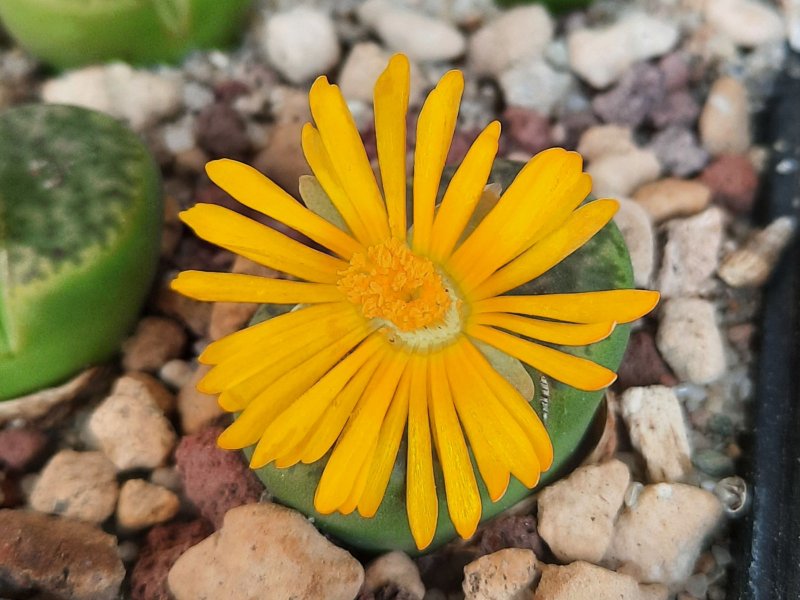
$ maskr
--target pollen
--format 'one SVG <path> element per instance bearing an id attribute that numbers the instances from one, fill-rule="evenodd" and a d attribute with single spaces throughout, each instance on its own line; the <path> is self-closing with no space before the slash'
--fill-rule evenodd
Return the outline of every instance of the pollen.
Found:
<path id="1" fill-rule="evenodd" d="M 394 238 L 367 248 L 366 253 L 355 253 L 352 257 L 348 268 L 339 273 L 338 287 L 352 303 L 360 306 L 365 318 L 379 318 L 391 322 L 400 331 L 408 332 L 439 324 L 443 321 L 452 301 L 441 276 L 432 262 L 427 258 L 414 254 L 403 241 Z"/>

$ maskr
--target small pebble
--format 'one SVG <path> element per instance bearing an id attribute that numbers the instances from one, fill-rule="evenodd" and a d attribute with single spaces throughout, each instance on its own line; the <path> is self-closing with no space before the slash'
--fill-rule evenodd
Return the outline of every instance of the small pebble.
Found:
<path id="1" fill-rule="evenodd" d="M 747 151 L 751 144 L 749 104 L 747 91 L 743 84 L 731 77 L 725 76 L 715 81 L 705 102 L 699 121 L 699 129 L 703 145 L 708 152 L 714 156 L 743 153 Z"/>
<path id="2" fill-rule="evenodd" d="M 269 16 L 261 42 L 272 65 L 290 82 L 300 84 L 326 72 L 339 62 L 340 50 L 334 23 L 326 13 L 309 6 L 298 6 L 288 11 Z"/>
<path id="3" fill-rule="evenodd" d="M 594 87 L 602 89 L 620 78 L 634 62 L 660 56 L 672 49 L 678 40 L 679 30 L 675 23 L 641 13 L 631 13 L 613 25 L 603 29 L 580 29 L 569 34 L 568 41 L 570 63 L 574 71 Z"/>
<path id="4" fill-rule="evenodd" d="M 71 450 L 62 450 L 51 459 L 44 468 L 31 493 L 29 501 L 34 510 L 61 515 L 94 523 L 101 523 L 113 513 L 118 497 L 115 466 L 100 452 L 78 452 Z"/>
<path id="5" fill-rule="evenodd" d="M 707 185 L 712 192 L 712 197 L 715 202 L 738 214 L 746 214 L 753 208 L 758 182 L 758 175 L 749 158 L 743 155 L 723 155 L 712 162 L 705 168 L 700 177 L 701 181 Z"/>
<path id="6" fill-rule="evenodd" d="M 664 172 L 680 177 L 686 177 L 700 171 L 708 161 L 708 153 L 700 146 L 696 137 L 690 129 L 679 125 L 672 125 L 654 136 L 649 146 L 661 162 Z"/>
<path id="7" fill-rule="evenodd" d="M 791 217 L 785 216 L 777 219 L 764 229 L 758 232 L 741 248 L 727 256 L 720 265 L 719 272 L 720 278 L 732 287 L 757 286 L 763 285 L 769 278 L 781 254 L 794 235 L 795 227 L 795 220 Z"/>
<path id="8" fill-rule="evenodd" d="M 766 3 L 753 0 L 709 0 L 705 5 L 705 15 L 708 22 L 716 29 L 742 47 L 749 48 L 770 42 L 780 41 L 785 38 L 785 26 L 778 12 L 771 6 Z"/>
<path id="9" fill-rule="evenodd" d="M 426 62 L 451 60 L 463 54 L 466 48 L 466 40 L 460 31 L 445 21 L 430 17 L 419 12 L 408 10 L 386 0 L 369 0 L 358 8 L 358 15 L 361 20 L 376 32 L 389 49 L 407 54 L 412 61 Z"/>
<path id="10" fill-rule="evenodd" d="M 675 178 L 667 178 L 643 185 L 637 189 L 633 197 L 649 214 L 655 223 L 659 223 L 677 217 L 691 216 L 700 212 L 706 208 L 711 200 L 711 190 L 704 184 L 700 182 Z"/>
<path id="11" fill-rule="evenodd" d="M 709 475 L 716 477 L 725 477 L 733 474 L 735 469 L 734 461 L 724 454 L 710 449 L 696 451 L 692 457 L 692 463 L 700 470 Z"/>
<path id="12" fill-rule="evenodd" d="M 179 356 L 186 342 L 186 335 L 182 328 L 173 320 L 161 317 L 145 317 L 139 323 L 133 336 L 123 344 L 123 366 L 130 371 L 155 371 L 159 369 L 168 361 Z"/>
<path id="13" fill-rule="evenodd" d="M 483 26 L 470 37 L 468 58 L 470 70 L 477 75 L 492 75 L 497 77 L 516 63 L 540 58 L 552 38 L 554 26 L 552 19 L 546 8 L 536 4 L 529 6 L 522 6 L 505 11 L 496 18 Z"/>

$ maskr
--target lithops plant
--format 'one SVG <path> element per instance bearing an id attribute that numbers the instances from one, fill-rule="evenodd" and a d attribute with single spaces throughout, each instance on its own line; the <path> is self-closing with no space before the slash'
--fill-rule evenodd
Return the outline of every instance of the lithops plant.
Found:
<path id="1" fill-rule="evenodd" d="M 151 156 L 137 136 L 107 115 L 75 107 L 30 104 L 0 114 L 0 400 L 12 398 L 59 383 L 78 371 L 113 355 L 135 320 L 154 275 L 159 250 L 162 209 L 159 172 Z"/>
<path id="2" fill-rule="evenodd" d="M 215 47 L 229 43 L 239 30 L 253 0 L 3 0 L 0 4 L 0 18 L 8 30 L 24 48 L 40 59 L 58 68 L 69 68 L 93 63 L 120 60 L 136 64 L 144 64 L 177 61 L 192 49 Z"/>
<path id="3" fill-rule="evenodd" d="M 256 473 L 269 491 L 280 501 L 312 516 L 319 527 L 355 546 L 375 551 L 398 549 L 414 554 L 418 553 L 409 529 L 406 513 L 406 443 L 404 439 L 398 453 L 383 501 L 374 517 L 367 519 L 354 512 L 346 515 L 338 513 L 321 514 L 314 507 L 314 494 L 325 467 L 325 460 L 281 469 L 272 464 L 257 469 Z M 600 416 L 605 391 L 582 391 L 561 383 L 539 371 L 488 346 L 483 346 L 480 350 L 490 357 L 493 366 L 525 396 L 545 424 L 553 444 L 554 455 L 552 468 L 544 473 L 536 489 L 554 481 L 583 458 L 596 415 Z M 618 228 L 611 222 L 581 248 L 550 271 L 514 292 L 521 295 L 544 293 L 569 293 L 632 288 L 633 284 L 629 254 Z M 618 369 L 629 338 L 629 325 L 617 326 L 612 336 L 595 344 L 577 347 L 556 346 L 559 350 L 590 359 L 612 370 Z M 482 218 L 496 200 L 499 191 L 508 187 L 523 164 L 497 160 L 490 176 L 491 184 L 485 192 L 476 214 Z M 483 510 L 481 520 L 492 518 L 533 493 L 513 477 L 501 501 L 492 502 L 486 489 L 478 477 Z M 435 472 L 438 501 L 438 524 L 430 550 L 455 537 L 456 532 L 448 513 L 442 467 L 437 463 Z M 326 206 L 324 192 L 308 180 L 300 187 L 305 203 L 324 215 L 332 215 L 332 206 Z M 253 324 L 281 314 L 287 310 L 286 305 L 264 305 L 254 319 Z M 451 169 L 442 182 L 442 192 L 453 174 Z M 253 449 L 246 449 L 248 459 Z"/>
<path id="4" fill-rule="evenodd" d="M 495 160 L 501 128 L 497 121 L 486 125 L 455 172 L 443 174 L 464 82 L 458 70 L 446 73 L 425 101 L 418 119 L 413 178 L 407 184 L 406 119 L 410 73 L 408 59 L 396 54 L 375 85 L 375 114 L 380 186 L 341 92 L 322 76 L 312 85 L 309 98 L 314 123 L 304 126 L 303 150 L 317 180 L 301 180 L 305 207 L 256 170 L 230 159 L 207 164 L 208 177 L 237 200 L 310 238 L 322 251 L 225 208 L 199 203 L 180 216 L 202 239 L 294 277 L 287 279 L 225 273 L 183 272 L 172 282 L 173 289 L 201 301 L 261 302 L 268 319 L 210 344 L 198 359 L 212 367 L 197 385 L 201 392 L 219 395 L 219 405 L 237 418 L 217 439 L 221 448 L 242 449 L 274 497 L 308 514 L 320 526 L 352 544 L 373 550 L 400 549 L 411 552 L 432 548 L 457 534 L 469 539 L 481 522 L 529 495 L 530 490 L 560 474 L 575 456 L 620 362 L 627 340 L 629 323 L 651 311 L 659 294 L 633 288 L 631 262 L 623 239 L 611 220 L 619 205 L 614 199 L 588 199 L 592 184 L 579 155 L 557 147 L 545 150 L 523 165 Z"/>

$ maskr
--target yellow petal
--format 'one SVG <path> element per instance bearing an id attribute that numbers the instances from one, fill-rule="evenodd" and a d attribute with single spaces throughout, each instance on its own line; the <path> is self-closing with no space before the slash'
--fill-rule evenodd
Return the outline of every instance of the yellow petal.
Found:
<path id="1" fill-rule="evenodd" d="M 471 344 L 463 337 L 459 342 L 453 345 L 451 353 L 445 355 L 447 370 L 457 411 L 468 433 L 473 451 L 475 451 L 470 431 L 476 431 L 485 438 L 488 448 L 495 460 L 502 464 L 505 472 L 509 471 L 528 488 L 534 487 L 539 481 L 541 470 L 535 447 L 531 443 L 526 433 L 512 415 L 498 399 L 482 378 L 476 376 L 475 372 L 465 368 L 467 361 L 463 346 Z M 505 492 L 504 488 L 499 494 L 492 496 L 492 500 L 497 501 Z M 474 421 L 471 426 L 466 425 L 470 420 Z"/>
<path id="2" fill-rule="evenodd" d="M 286 358 L 290 363 L 301 353 L 313 353 L 334 342 L 355 328 L 363 328 L 365 320 L 351 310 L 344 311 L 318 315 L 316 319 L 304 320 L 304 327 L 291 327 L 262 339 L 251 345 L 242 347 L 235 352 L 231 352 L 215 365 L 198 383 L 198 390 L 207 394 L 214 394 L 234 389 L 239 384 L 264 371 L 272 372 L 272 375 L 258 375 L 268 383 L 282 372 L 279 365 Z M 252 389 L 246 386 L 235 394 L 245 400 L 248 396 L 245 390 Z"/>
<path id="3" fill-rule="evenodd" d="M 604 291 L 558 294 L 548 294 L 528 296 L 500 296 L 477 301 L 472 306 L 472 313 L 502 312 L 523 314 L 577 323 L 590 323 L 614 321 L 618 323 L 628 323 L 640 318 L 650 312 L 657 304 L 660 296 L 658 292 L 645 290 L 610 290 Z"/>
<path id="4" fill-rule="evenodd" d="M 365 454 L 375 440 L 408 359 L 409 355 L 404 352 L 392 351 L 384 362 L 379 368 L 352 414 L 325 467 L 315 494 L 314 503 L 316 510 L 323 514 L 330 514 L 346 501 L 352 489 L 359 471 L 365 459 Z"/>
<path id="5" fill-rule="evenodd" d="M 490 421 L 484 421 L 485 415 L 482 409 L 485 398 L 480 398 L 480 403 L 476 403 L 474 396 L 464 385 L 463 365 L 453 364 L 451 352 L 445 351 L 445 362 L 432 360 L 431 369 L 432 396 L 445 397 L 450 396 L 466 433 L 479 471 L 492 501 L 498 501 L 505 493 L 510 480 L 510 470 L 508 464 L 499 456 L 490 440 L 493 433 L 490 429 Z M 457 376 L 453 377 L 452 369 L 457 370 Z M 448 505 L 450 500 L 448 495 Z"/>
<path id="6" fill-rule="evenodd" d="M 400 239 L 406 240 L 406 190 L 407 186 L 406 163 L 406 116 L 409 98 L 410 65 L 407 58 L 401 54 L 395 54 L 377 81 L 374 88 L 374 115 L 378 158 L 390 229 L 393 236 Z"/>
<path id="7" fill-rule="evenodd" d="M 338 362 L 369 333 L 369 329 L 363 328 L 348 334 L 316 355 L 312 358 L 292 369 L 271 384 L 248 405 L 237 419 L 221 435 L 218 440 L 218 446 L 227 449 L 241 449 L 256 442 L 273 419 L 292 402 L 315 383 L 334 365 Z"/>
<path id="8" fill-rule="evenodd" d="M 296 447 L 306 437 L 320 418 L 328 405 L 339 394 L 354 375 L 384 342 L 378 335 L 369 338 L 329 371 L 325 375 L 273 420 L 267 427 L 251 459 L 251 463 L 258 466 L 272 462 L 283 449 Z"/>
<path id="9" fill-rule="evenodd" d="M 321 283 L 335 283 L 338 279 L 337 272 L 347 268 L 348 263 L 313 249 L 275 230 L 232 211 L 216 205 L 200 203 L 180 214 L 180 218 L 201 238 L 265 266 L 293 275 L 299 278 Z"/>
<path id="10" fill-rule="evenodd" d="M 574 211 L 560 227 L 531 247 L 507 265 L 497 271 L 477 287 L 470 295 L 475 300 L 494 296 L 515 288 L 541 275 L 559 263 L 586 243 L 609 222 L 620 206 L 615 200 L 604 199 L 591 202 Z"/>
<path id="11" fill-rule="evenodd" d="M 315 320 L 327 316 L 342 314 L 353 310 L 352 304 L 341 302 L 309 306 L 283 314 L 229 335 L 208 345 L 197 359 L 202 363 L 212 365 L 217 364 L 234 353 L 251 348 L 256 348 L 271 338 L 296 327 L 303 328 Z"/>
<path id="12" fill-rule="evenodd" d="M 382 353 L 376 353 L 355 375 L 335 399 L 328 407 L 320 420 L 304 442 L 305 446 L 301 455 L 302 463 L 310 464 L 322 458 L 333 445 L 341 433 L 347 421 L 371 380 L 383 357 Z"/>
<path id="13" fill-rule="evenodd" d="M 369 469 L 369 474 L 365 486 L 358 502 L 358 510 L 360 515 L 367 518 L 374 516 L 382 501 L 394 467 L 397 455 L 407 421 L 410 387 L 410 370 L 406 369 L 401 378 L 393 399 L 383 423 Z"/>
<path id="14" fill-rule="evenodd" d="M 340 181 L 318 131 L 309 123 L 305 123 L 302 132 L 302 146 L 305 157 L 316 178 L 328 197 L 343 219 L 350 230 L 363 245 L 371 245 L 379 241 L 375 235 L 364 222 L 355 205 Z"/>
<path id="15" fill-rule="evenodd" d="M 220 302 L 239 302 L 289 304 L 306 304 L 332 302 L 344 300 L 344 296 L 335 285 L 292 281 L 238 273 L 219 273 L 195 271 L 182 271 L 169 285 L 172 289 L 188 297 L 203 301 Z"/>
<path id="16" fill-rule="evenodd" d="M 489 325 L 507 330 L 534 339 L 559 345 L 580 346 L 597 342 L 606 338 L 612 333 L 615 327 L 615 322 L 581 324 L 563 323 L 545 320 L 533 319 L 505 313 L 480 313 L 471 316 L 471 320 L 476 324 Z"/>
<path id="17" fill-rule="evenodd" d="M 463 289 L 472 289 L 498 268 L 524 251 L 542 228 L 551 225 L 554 216 L 563 213 L 565 207 L 573 209 L 583 200 L 590 190 L 591 184 L 589 177 L 581 172 L 582 162 L 580 155 L 556 147 L 537 154 L 519 173 L 496 205 L 458 249 L 453 254 L 448 264 L 449 270 L 461 284 Z"/>
<path id="18" fill-rule="evenodd" d="M 241 203 L 292 228 L 348 260 L 353 253 L 363 251 L 363 247 L 351 237 L 341 230 L 303 206 L 278 186 L 254 168 L 231 159 L 221 159 L 207 163 L 206 171 L 211 180 Z"/>
<path id="19" fill-rule="evenodd" d="M 481 501 L 472 465 L 453 402 L 448 382 L 442 364 L 443 357 L 440 353 L 430 355 L 430 410 L 433 416 L 431 420 L 436 432 L 435 438 L 437 450 L 444 477 L 448 508 L 449 513 L 456 530 L 462 538 L 469 538 L 474 534 L 481 517 Z"/>
<path id="20" fill-rule="evenodd" d="M 426 254 L 430 245 L 435 203 L 441 177 L 455 128 L 459 105 L 464 85 L 463 76 L 460 71 L 448 71 L 426 99 L 418 119 L 414 163 L 413 192 L 413 213 L 414 217 L 413 250 Z"/>
<path id="21" fill-rule="evenodd" d="M 309 94 L 310 108 L 324 146 L 342 188 L 352 201 L 363 221 L 377 241 L 384 240 L 390 236 L 386 209 L 361 139 L 346 103 L 338 87 L 328 83 L 327 77 L 318 77 L 311 88 Z"/>
<path id="22" fill-rule="evenodd" d="M 581 390 L 594 391 L 607 387 L 615 381 L 617 375 L 608 369 L 591 361 L 522 339 L 512 335 L 481 325 L 470 325 L 467 331 L 468 334 L 524 362 L 559 381 Z"/>
<path id="23" fill-rule="evenodd" d="M 472 343 L 461 345 L 465 359 L 477 375 L 485 381 L 506 409 L 516 420 L 529 439 L 536 452 L 542 471 L 548 470 L 553 463 L 553 449 L 549 434 L 533 408 L 514 386 L 495 370 L 483 354 Z"/>
<path id="24" fill-rule="evenodd" d="M 448 186 L 434 220 L 431 237 L 431 259 L 438 261 L 443 260 L 449 256 L 460 237 L 483 193 L 497 151 L 501 126 L 497 120 L 487 126 L 471 146 L 463 161 L 454 174 Z"/>
<path id="25" fill-rule="evenodd" d="M 358 505 L 368 482 L 368 477 L 370 472 L 373 459 L 378 443 L 377 437 L 372 443 L 370 447 L 364 454 L 364 460 L 359 469 L 358 475 L 355 480 L 351 491 L 344 503 L 338 507 L 338 512 L 345 515 L 352 513 Z"/>
<path id="26" fill-rule="evenodd" d="M 421 550 L 429 546 L 434 537 L 438 518 L 438 504 L 433 467 L 433 459 L 428 409 L 429 394 L 427 369 L 424 357 L 412 357 L 410 364 L 411 369 L 409 403 L 407 463 L 406 468 L 406 506 L 409 524 L 417 548 Z"/>

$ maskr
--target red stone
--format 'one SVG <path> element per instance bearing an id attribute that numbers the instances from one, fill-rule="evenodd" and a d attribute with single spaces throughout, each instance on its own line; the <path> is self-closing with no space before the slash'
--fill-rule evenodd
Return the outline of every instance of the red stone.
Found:
<path id="1" fill-rule="evenodd" d="M 48 437 L 40 430 L 20 428 L 0 430 L 0 466 L 6 466 L 10 471 L 26 472 L 36 467 L 47 445 Z"/>
<path id="2" fill-rule="evenodd" d="M 719 157 L 706 167 L 700 176 L 700 180 L 711 189 L 713 201 L 724 206 L 734 212 L 740 214 L 748 213 L 752 209 L 755 199 L 758 183 L 758 175 L 751 161 L 745 155 L 724 155 Z"/>
<path id="3" fill-rule="evenodd" d="M 210 427 L 196 434 L 184 437 L 181 441 L 175 453 L 177 468 L 182 478 L 186 496 L 197 507 L 201 514 L 218 528 L 221 526 L 225 514 L 228 510 L 245 504 L 258 502 L 264 490 L 262 485 L 246 464 L 241 452 L 224 450 L 217 446 L 216 440 L 223 430 L 221 427 Z"/>
<path id="4" fill-rule="evenodd" d="M 168 590 L 167 577 L 170 570 L 179 557 L 189 548 L 195 545 L 210 535 L 213 531 L 211 524 L 201 518 L 196 521 L 172 523 L 153 527 L 148 533 L 136 563 L 131 572 L 131 600 L 171 600 L 173 597 Z"/>

